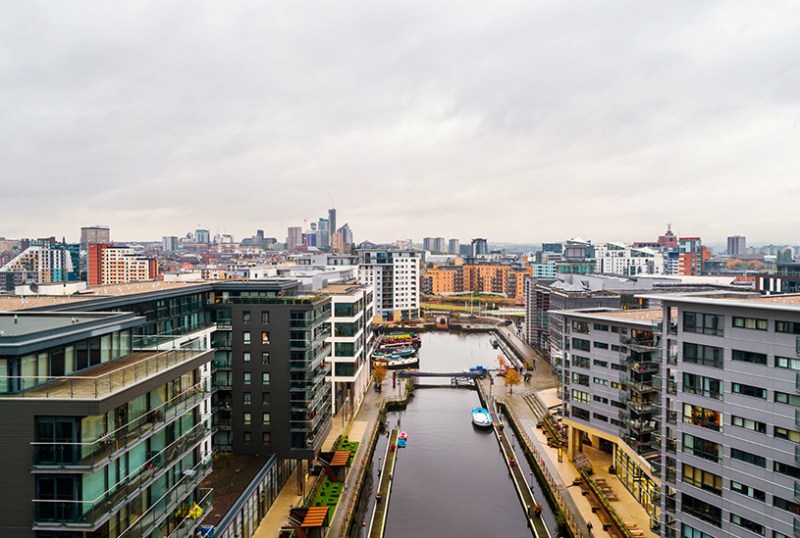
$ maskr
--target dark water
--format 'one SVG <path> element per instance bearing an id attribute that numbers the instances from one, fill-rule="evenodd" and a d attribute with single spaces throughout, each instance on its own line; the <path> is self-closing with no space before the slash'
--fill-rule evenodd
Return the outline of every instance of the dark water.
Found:
<path id="1" fill-rule="evenodd" d="M 436 537 L 532 536 L 494 434 L 474 429 L 471 423 L 471 409 L 479 405 L 478 393 L 469 390 L 446 388 L 419 388 L 406 411 L 388 414 L 389 428 L 398 427 L 409 434 L 408 447 L 399 450 L 385 534 L 387 538 Z M 420 369 L 424 371 L 457 372 L 478 364 L 493 368 L 497 366 L 497 351 L 492 348 L 487 335 L 461 335 L 442 333 L 427 333 L 422 336 L 423 343 L 420 353 Z M 378 458 L 384 456 L 387 439 L 383 437 L 379 440 L 374 456 L 374 479 L 377 484 Z M 421 380 L 425 383 L 447 384 L 449 378 Z M 551 516 L 546 513 L 550 529 L 554 527 Z"/>

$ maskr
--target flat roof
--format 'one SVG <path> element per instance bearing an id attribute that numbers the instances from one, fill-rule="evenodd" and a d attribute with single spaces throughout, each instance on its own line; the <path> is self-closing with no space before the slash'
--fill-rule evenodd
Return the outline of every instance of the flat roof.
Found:
<path id="1" fill-rule="evenodd" d="M 663 313 L 662 309 L 647 309 L 629 310 L 592 308 L 590 309 L 581 309 L 550 311 L 549 313 L 609 321 L 610 322 L 623 322 L 629 324 L 635 324 L 650 327 L 656 322 L 660 322 L 663 317 Z"/>
<path id="2" fill-rule="evenodd" d="M 195 286 L 204 282 L 167 282 L 159 281 L 146 281 L 111 285 L 93 286 L 74 294 L 62 296 L 6 296 L 0 297 L 0 311 L 11 311 L 76 304 L 82 302 L 95 300 L 106 297 L 117 297 L 184 288 Z"/>
<path id="3" fill-rule="evenodd" d="M 754 309 L 781 311 L 800 312 L 800 294 L 789 294 L 783 295 L 761 296 L 754 292 L 743 292 L 719 291 L 718 292 L 675 294 L 664 295 L 660 294 L 651 294 L 636 295 L 640 297 L 665 302 L 717 306 L 730 306 Z"/>
<path id="4" fill-rule="evenodd" d="M 22 313 L 16 314 L 0 312 L 0 336 L 7 337 L 12 337 L 28 335 L 70 327 L 79 328 L 87 323 L 107 320 L 121 315 L 114 313 L 80 313 L 76 314 L 66 313 Z"/>

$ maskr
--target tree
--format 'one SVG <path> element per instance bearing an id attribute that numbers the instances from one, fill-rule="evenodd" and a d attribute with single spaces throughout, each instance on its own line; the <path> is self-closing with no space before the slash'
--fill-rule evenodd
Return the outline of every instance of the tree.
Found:
<path id="1" fill-rule="evenodd" d="M 521 374 L 515 369 L 507 369 L 505 376 L 505 383 L 509 388 L 509 394 L 513 394 L 513 386 L 519 384 L 521 381 Z"/>
<path id="2" fill-rule="evenodd" d="M 386 379 L 387 375 L 387 369 L 385 365 L 379 364 L 373 370 L 373 378 L 376 384 L 380 384 Z"/>

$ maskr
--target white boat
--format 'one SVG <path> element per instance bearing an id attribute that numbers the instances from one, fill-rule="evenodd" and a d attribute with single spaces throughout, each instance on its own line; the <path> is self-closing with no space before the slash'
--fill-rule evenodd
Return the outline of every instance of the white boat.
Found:
<path id="1" fill-rule="evenodd" d="M 474 426 L 481 428 L 491 428 L 493 424 L 491 416 L 488 410 L 484 408 L 479 407 L 472 410 L 472 422 Z"/>
<path id="2" fill-rule="evenodd" d="M 418 367 L 419 363 L 419 357 L 392 358 L 382 358 L 374 360 L 375 364 L 381 364 L 385 365 L 387 369 L 400 369 L 405 368 Z"/>

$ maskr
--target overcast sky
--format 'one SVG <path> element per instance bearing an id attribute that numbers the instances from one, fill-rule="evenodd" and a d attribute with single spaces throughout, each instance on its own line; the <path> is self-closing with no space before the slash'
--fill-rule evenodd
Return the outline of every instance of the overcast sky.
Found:
<path id="1" fill-rule="evenodd" d="M 109 224 L 113 240 L 157 240 L 163 235 L 183 235 L 199 225 L 240 238 L 260 228 L 284 241 L 287 227 L 318 219 L 334 202 L 340 225 L 348 221 L 358 241 L 438 236 L 528 243 L 580 236 L 594 240 L 654 240 L 670 221 L 678 235 L 701 235 L 710 243 L 734 234 L 746 235 L 749 242 L 800 242 L 800 5 L 796 2 L 702 2 L 366 1 L 215 1 L 45 2 L 3 0 L 0 9 L 0 237 L 61 235 L 76 241 L 81 225 Z"/>

